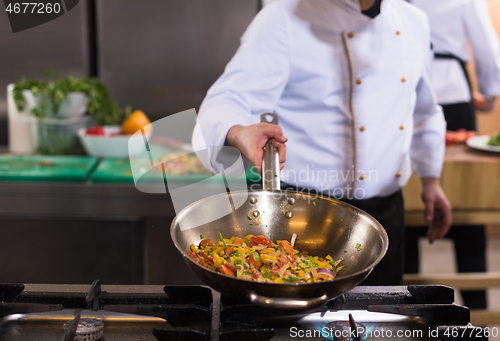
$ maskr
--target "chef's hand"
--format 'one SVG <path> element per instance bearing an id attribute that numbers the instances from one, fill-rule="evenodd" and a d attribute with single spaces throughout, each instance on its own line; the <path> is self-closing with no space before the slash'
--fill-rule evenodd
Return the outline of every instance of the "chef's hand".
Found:
<path id="1" fill-rule="evenodd" d="M 477 109 L 483 112 L 490 112 L 493 110 L 496 97 L 489 97 L 491 98 L 486 97 L 480 93 L 474 91 L 473 96 L 473 103 L 476 108 Z"/>
<path id="2" fill-rule="evenodd" d="M 451 206 L 444 193 L 441 187 L 439 179 L 435 178 L 423 178 L 422 183 L 423 187 L 422 198 L 425 204 L 425 220 L 430 223 L 427 234 L 430 244 L 436 239 L 442 239 L 447 233 L 451 226 Z"/>
<path id="3" fill-rule="evenodd" d="M 269 139 L 272 138 L 272 142 L 279 150 L 280 171 L 284 167 L 284 163 L 286 159 L 286 143 L 288 139 L 284 136 L 280 126 L 267 123 L 261 123 L 248 126 L 243 126 L 237 125 L 232 127 L 228 132 L 225 144 L 237 148 L 253 165 L 261 175 L 261 168 L 263 152 L 263 148 Z"/>

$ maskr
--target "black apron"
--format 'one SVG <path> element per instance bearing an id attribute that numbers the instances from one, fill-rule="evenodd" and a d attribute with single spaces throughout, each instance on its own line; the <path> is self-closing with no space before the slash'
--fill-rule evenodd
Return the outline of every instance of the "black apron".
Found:
<path id="1" fill-rule="evenodd" d="M 452 54 L 435 53 L 434 56 L 437 59 L 452 59 L 458 61 L 463 71 L 469 86 L 471 98 L 469 102 L 458 103 L 442 105 L 443 110 L 447 125 L 447 130 L 455 131 L 459 129 L 464 129 L 474 131 L 476 130 L 476 124 L 475 111 L 472 99 L 472 88 L 469 75 L 466 68 L 466 62 Z"/>

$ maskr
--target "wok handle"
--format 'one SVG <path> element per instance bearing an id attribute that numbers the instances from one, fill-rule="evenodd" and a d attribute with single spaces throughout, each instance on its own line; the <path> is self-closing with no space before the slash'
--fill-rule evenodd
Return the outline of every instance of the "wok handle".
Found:
<path id="1" fill-rule="evenodd" d="M 269 308 L 280 309 L 310 309 L 318 307 L 325 303 L 328 299 L 328 296 L 326 294 L 316 298 L 307 299 L 303 299 L 275 298 L 261 296 L 253 292 L 249 294 L 249 300 L 254 304 L 265 307 Z"/>
<path id="2" fill-rule="evenodd" d="M 281 189 L 280 185 L 279 166 L 280 168 L 278 148 L 272 144 L 271 139 L 269 139 L 263 149 L 262 171 L 263 185 L 263 189 L 272 191 Z M 277 115 L 273 113 L 265 113 L 261 115 L 261 122 L 266 123 L 278 125 L 279 121 Z M 272 117 L 271 121 L 266 120 L 268 117 Z"/>

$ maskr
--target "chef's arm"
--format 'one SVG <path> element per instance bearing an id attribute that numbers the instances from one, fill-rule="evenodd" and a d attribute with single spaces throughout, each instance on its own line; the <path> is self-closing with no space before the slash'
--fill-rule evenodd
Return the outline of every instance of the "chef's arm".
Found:
<path id="1" fill-rule="evenodd" d="M 500 94 L 500 46 L 498 36 L 491 21 L 487 6 L 486 0 L 469 0 L 464 3 L 466 7 L 463 18 L 469 41 L 473 52 L 475 64 L 475 69 L 481 94 L 474 94 L 474 103 L 479 110 L 486 111 L 491 111 L 496 97 Z"/>
<path id="2" fill-rule="evenodd" d="M 226 68 L 223 74 L 210 89 L 200 108 L 197 125 L 193 134 L 193 145 L 196 150 L 202 150 L 208 147 L 216 146 L 231 145 L 236 147 L 242 151 L 245 132 L 244 130 L 231 136 L 237 139 L 228 138 L 228 134 L 232 127 L 249 127 L 260 122 L 260 113 L 273 112 L 288 80 L 290 64 L 289 53 L 289 41 L 286 17 L 282 6 L 277 3 L 267 6 L 261 10 L 242 37 L 240 47 Z M 216 155 L 211 155 L 209 160 L 201 160 L 209 170 L 218 169 Z M 276 139 L 277 144 L 281 141 Z"/>
<path id="3" fill-rule="evenodd" d="M 410 152 L 414 170 L 422 180 L 423 189 L 422 196 L 425 206 L 425 218 L 429 223 L 429 227 L 427 235 L 430 242 L 445 236 L 451 225 L 451 207 L 441 187 L 439 179 L 441 174 L 444 159 L 445 145 L 445 133 L 446 125 L 441 107 L 437 103 L 437 101 L 431 86 L 429 74 L 431 57 L 429 57 L 427 65 L 417 86 L 417 97 L 414 115 L 414 127 L 412 143 Z"/>

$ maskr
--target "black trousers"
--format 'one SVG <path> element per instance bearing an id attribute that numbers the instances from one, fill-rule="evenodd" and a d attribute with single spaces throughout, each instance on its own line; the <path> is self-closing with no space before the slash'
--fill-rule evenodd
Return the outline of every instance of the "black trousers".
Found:
<path id="1" fill-rule="evenodd" d="M 457 263 L 458 272 L 486 272 L 485 237 L 484 226 L 480 225 L 469 226 L 461 226 L 453 225 L 446 237 L 453 240 L 455 245 L 455 255 Z M 459 103 L 442 106 L 447 124 L 447 129 L 455 131 L 459 129 L 476 130 L 476 124 L 474 108 L 472 103 Z M 419 258 L 418 239 L 425 236 L 428 227 L 410 227 L 406 229 L 405 245 L 405 273 L 419 273 Z M 487 306 L 486 291 L 482 290 L 462 290 L 461 292 L 465 305 L 472 309 L 485 309 Z"/>
<path id="2" fill-rule="evenodd" d="M 384 258 L 374 269 L 362 285 L 401 285 L 404 268 L 404 206 L 402 192 L 400 191 L 386 197 L 376 197 L 363 200 L 357 200 L 341 199 L 341 200 L 362 210 L 374 217 L 385 229 L 389 238 L 389 248 Z M 281 185 L 282 191 L 287 189 L 307 193 L 317 193 L 312 189 L 305 189 L 283 183 Z"/>

